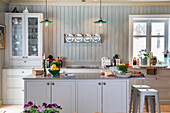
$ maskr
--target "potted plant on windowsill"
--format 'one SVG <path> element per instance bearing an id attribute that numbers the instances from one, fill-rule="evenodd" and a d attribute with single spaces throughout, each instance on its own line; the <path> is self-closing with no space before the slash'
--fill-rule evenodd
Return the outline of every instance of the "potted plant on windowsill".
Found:
<path id="1" fill-rule="evenodd" d="M 145 49 L 141 49 L 143 50 L 139 51 L 139 55 L 138 53 L 139 59 L 141 59 L 141 65 L 147 65 L 147 61 L 149 57 L 149 52 Z"/>
<path id="2" fill-rule="evenodd" d="M 169 51 L 167 50 L 162 53 L 164 53 L 164 57 L 167 58 L 169 53 Z"/>
<path id="3" fill-rule="evenodd" d="M 156 65 L 157 63 L 157 57 L 155 56 L 154 55 L 151 59 L 151 61 L 152 65 Z"/>

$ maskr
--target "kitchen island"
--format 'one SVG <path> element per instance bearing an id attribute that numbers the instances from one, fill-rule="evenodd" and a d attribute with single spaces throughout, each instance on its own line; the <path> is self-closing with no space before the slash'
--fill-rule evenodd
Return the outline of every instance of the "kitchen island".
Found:
<path id="1" fill-rule="evenodd" d="M 63 110 L 62 109 L 61 113 L 71 113 L 75 112 L 80 113 L 84 113 L 105 112 L 118 112 L 127 113 L 128 111 L 128 107 L 129 101 L 128 103 L 129 95 L 129 80 L 132 79 L 145 79 L 143 78 L 119 78 L 115 77 L 115 78 L 102 77 L 98 74 L 81 73 L 81 74 L 76 73 L 74 77 L 66 77 L 62 75 L 58 77 L 54 78 L 48 77 L 43 77 L 30 75 L 30 76 L 24 78 L 24 99 L 26 104 L 28 101 L 32 101 L 36 103 L 36 104 L 40 104 L 44 102 L 51 103 L 57 103 L 57 104 L 62 106 Z"/>

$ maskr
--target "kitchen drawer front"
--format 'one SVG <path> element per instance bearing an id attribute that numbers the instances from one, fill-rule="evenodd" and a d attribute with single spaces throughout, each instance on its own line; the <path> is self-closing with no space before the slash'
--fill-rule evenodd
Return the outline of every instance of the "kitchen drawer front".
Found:
<path id="1" fill-rule="evenodd" d="M 162 69 L 163 70 L 159 69 L 161 70 L 157 70 L 157 74 L 160 78 L 164 77 L 162 78 L 170 78 L 170 70 Z"/>
<path id="2" fill-rule="evenodd" d="M 34 60 L 36 61 L 24 60 L 26 61 L 21 60 L 19 61 L 10 61 L 10 66 L 13 67 L 40 67 L 38 68 L 42 67 L 42 63 L 43 62 L 39 61 Z"/>
<path id="3" fill-rule="evenodd" d="M 20 99 L 24 99 L 24 88 L 8 88 L 7 91 L 6 99 L 9 100 L 15 100 Z"/>
<path id="4" fill-rule="evenodd" d="M 27 76 L 27 75 L 22 76 L 24 75 L 20 76 L 15 75 L 13 76 L 7 76 L 6 80 L 8 81 L 6 81 L 7 85 L 6 83 L 7 88 L 10 87 L 24 87 L 24 82 L 23 78 Z"/>
<path id="5" fill-rule="evenodd" d="M 6 71 L 6 75 L 28 75 L 32 74 L 32 69 L 7 69 Z"/>

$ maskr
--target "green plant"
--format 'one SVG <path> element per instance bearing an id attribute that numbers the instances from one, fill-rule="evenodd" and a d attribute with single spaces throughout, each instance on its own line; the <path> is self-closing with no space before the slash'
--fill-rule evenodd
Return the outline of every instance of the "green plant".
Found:
<path id="1" fill-rule="evenodd" d="M 155 56 L 151 57 L 151 60 L 157 60 L 157 58 L 158 57 Z"/>
<path id="2" fill-rule="evenodd" d="M 140 59 L 145 59 L 149 58 L 149 53 L 146 49 L 142 49 L 141 52 L 140 50 L 138 55 Z"/>
<path id="3" fill-rule="evenodd" d="M 123 72 L 123 73 L 126 72 L 129 66 L 130 65 L 121 64 L 117 66 L 119 70 Z"/>
<path id="4" fill-rule="evenodd" d="M 51 104 L 43 103 L 41 107 L 40 105 L 36 106 L 32 101 L 29 101 L 27 105 L 26 103 L 24 106 L 24 111 L 21 113 L 59 113 L 60 110 L 62 110 L 61 106 L 58 106 L 58 105 L 54 103 L 55 104 Z"/>

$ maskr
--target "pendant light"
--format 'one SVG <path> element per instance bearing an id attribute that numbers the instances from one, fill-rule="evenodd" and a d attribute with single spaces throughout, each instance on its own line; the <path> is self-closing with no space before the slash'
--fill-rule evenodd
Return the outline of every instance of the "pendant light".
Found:
<path id="1" fill-rule="evenodd" d="M 40 23 L 45 23 L 45 26 L 48 26 L 48 23 L 53 23 L 53 21 L 49 21 L 47 15 L 48 17 L 47 12 L 47 0 L 45 0 L 46 5 L 45 3 L 46 6 L 45 17 L 44 21 L 40 21 Z"/>
<path id="2" fill-rule="evenodd" d="M 99 24 L 100 28 L 101 27 L 103 23 L 107 23 L 107 21 L 104 21 L 101 16 L 101 0 L 100 1 L 100 19 L 99 20 L 94 22 L 95 23 Z"/>

